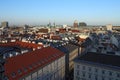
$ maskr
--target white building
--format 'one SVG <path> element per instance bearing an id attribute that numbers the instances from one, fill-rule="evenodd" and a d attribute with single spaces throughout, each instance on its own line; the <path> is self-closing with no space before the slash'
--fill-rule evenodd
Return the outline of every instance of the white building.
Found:
<path id="1" fill-rule="evenodd" d="M 109 25 L 106 25 L 107 30 L 113 31 L 112 30 L 112 24 L 107 24 Z"/>
<path id="2" fill-rule="evenodd" d="M 120 62 L 119 64 L 120 60 L 120 56 L 113 55 L 109 55 L 96 53 L 88 53 L 84 55 L 79 57 L 74 60 L 75 64 L 74 65 L 74 80 L 120 80 Z"/>

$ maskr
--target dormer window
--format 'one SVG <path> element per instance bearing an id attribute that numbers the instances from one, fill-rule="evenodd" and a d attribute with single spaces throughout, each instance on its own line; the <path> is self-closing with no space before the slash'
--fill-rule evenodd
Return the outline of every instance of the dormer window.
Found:
<path id="1" fill-rule="evenodd" d="M 22 74 L 22 72 L 20 68 L 18 71 L 18 74 Z"/>
<path id="2" fill-rule="evenodd" d="M 17 75 L 15 73 L 14 71 L 11 75 L 13 78 Z"/>
<path id="3" fill-rule="evenodd" d="M 32 69 L 32 67 L 33 66 L 29 65 L 29 68 Z"/>
<path id="4" fill-rule="evenodd" d="M 27 68 L 24 68 L 24 71 L 27 72 Z"/>

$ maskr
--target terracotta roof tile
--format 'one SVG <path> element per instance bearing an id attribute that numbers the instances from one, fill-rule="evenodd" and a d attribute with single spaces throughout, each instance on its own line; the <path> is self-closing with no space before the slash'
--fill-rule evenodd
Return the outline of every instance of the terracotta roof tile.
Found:
<path id="1" fill-rule="evenodd" d="M 7 59 L 5 65 L 5 74 L 8 76 L 9 80 L 17 80 L 22 77 L 26 75 L 32 71 L 36 70 L 38 68 L 45 66 L 47 64 L 48 64 L 53 61 L 59 58 L 60 57 L 64 56 L 64 53 L 63 53 L 57 49 L 51 47 L 47 47 L 45 48 L 44 48 L 30 52 L 20 55 L 13 57 Z"/>
<path id="2" fill-rule="evenodd" d="M 0 44 L 0 46 L 5 47 L 9 47 L 18 46 L 22 48 L 33 48 L 37 49 L 39 47 L 43 47 L 43 45 L 30 43 L 18 41 L 14 42 L 4 43 Z"/>

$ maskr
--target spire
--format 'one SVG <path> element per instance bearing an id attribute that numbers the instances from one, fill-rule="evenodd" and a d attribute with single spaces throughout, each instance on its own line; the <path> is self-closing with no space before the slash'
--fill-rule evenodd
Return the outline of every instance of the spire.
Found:
<path id="1" fill-rule="evenodd" d="M 51 23 L 49 19 L 49 26 L 51 26 Z"/>

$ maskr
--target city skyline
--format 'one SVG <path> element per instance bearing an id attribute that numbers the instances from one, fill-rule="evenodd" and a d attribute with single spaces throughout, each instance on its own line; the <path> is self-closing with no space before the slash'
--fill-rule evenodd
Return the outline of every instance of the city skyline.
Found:
<path id="1" fill-rule="evenodd" d="M 89 25 L 105 25 L 107 24 L 120 25 L 120 17 L 119 13 L 120 13 L 119 9 L 120 5 L 119 6 L 120 1 L 118 0 L 113 0 L 115 1 L 109 0 L 73 0 L 58 0 L 60 1 L 54 0 L 18 0 L 20 1 L 12 0 L 1 0 L 0 7 L 1 12 L 0 15 L 0 22 L 4 21 L 8 21 L 10 24 L 11 25 L 22 25 L 26 24 L 35 25 L 39 25 L 48 24 L 49 22 L 54 23 L 54 22 L 59 25 L 60 24 L 65 24 L 72 25 L 74 21 L 74 20 L 78 20 L 78 22 L 85 22 Z"/>

